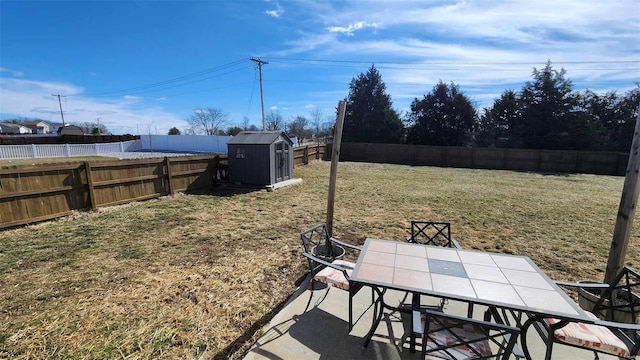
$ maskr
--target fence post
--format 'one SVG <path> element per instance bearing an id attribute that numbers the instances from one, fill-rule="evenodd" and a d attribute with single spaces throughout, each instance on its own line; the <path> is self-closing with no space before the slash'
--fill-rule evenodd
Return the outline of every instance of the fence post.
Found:
<path id="1" fill-rule="evenodd" d="M 170 159 L 167 155 L 165 158 L 165 166 L 166 164 L 168 183 L 167 181 L 168 193 L 173 196 L 174 192 L 172 184 L 172 175 Z"/>
<path id="2" fill-rule="evenodd" d="M 122 141 L 120 141 L 120 152 L 124 152 L 124 145 Z"/>
<path id="3" fill-rule="evenodd" d="M 32 151 L 32 156 L 33 158 L 37 158 L 37 150 L 36 145 L 32 144 L 31 143 Z"/>
<path id="4" fill-rule="evenodd" d="M 306 166 L 309 162 L 309 147 L 308 144 L 305 148 L 304 153 L 304 163 Z"/>
<path id="5" fill-rule="evenodd" d="M 85 169 L 87 180 L 88 189 L 90 206 L 92 210 L 96 210 L 97 208 L 92 177 L 90 162 L 85 162 L 84 165 L 85 165 Z"/>
<path id="6" fill-rule="evenodd" d="M 65 144 L 66 152 L 66 157 L 70 157 L 71 156 L 70 153 L 70 147 L 68 143 Z"/>
<path id="7" fill-rule="evenodd" d="M 318 141 L 316 149 L 316 160 L 320 159 L 320 144 Z"/>
<path id="8" fill-rule="evenodd" d="M 98 150 L 98 144 L 96 143 L 94 143 L 94 147 L 95 155 L 99 155 Z"/>

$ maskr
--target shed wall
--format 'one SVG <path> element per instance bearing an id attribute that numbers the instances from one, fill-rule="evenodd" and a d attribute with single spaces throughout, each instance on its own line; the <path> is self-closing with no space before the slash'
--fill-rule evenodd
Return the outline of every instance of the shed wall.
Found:
<path id="1" fill-rule="evenodd" d="M 253 144 L 228 144 L 229 152 L 228 156 L 229 170 L 229 179 L 231 183 L 239 183 L 253 185 L 271 185 L 271 150 L 269 144 L 251 145 Z M 237 158 L 237 148 L 244 148 L 244 158 Z"/>

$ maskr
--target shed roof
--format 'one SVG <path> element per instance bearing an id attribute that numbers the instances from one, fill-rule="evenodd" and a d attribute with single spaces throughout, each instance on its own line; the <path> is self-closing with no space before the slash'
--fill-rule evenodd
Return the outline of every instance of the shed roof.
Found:
<path id="1" fill-rule="evenodd" d="M 232 138 L 227 144 L 270 144 L 282 137 L 286 140 L 291 144 L 294 144 L 291 140 L 284 132 L 276 131 L 243 131 Z"/>

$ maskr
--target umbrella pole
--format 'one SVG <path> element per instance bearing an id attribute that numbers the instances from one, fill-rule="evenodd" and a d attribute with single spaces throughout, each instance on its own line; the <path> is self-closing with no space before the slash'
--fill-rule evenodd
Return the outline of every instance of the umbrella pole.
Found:
<path id="1" fill-rule="evenodd" d="M 327 208 L 327 218 L 326 223 L 328 235 L 332 237 L 333 218 L 334 210 L 335 190 L 341 142 L 344 120 L 346 109 L 346 101 L 339 101 L 338 108 L 338 116 L 335 127 L 331 153 L 331 166 L 329 184 L 329 188 Z M 329 239 L 327 239 L 327 246 L 329 246 Z"/>
<path id="2" fill-rule="evenodd" d="M 632 228 L 633 221 L 640 191 L 640 184 L 638 180 L 640 169 L 640 158 L 639 154 L 640 148 L 640 107 L 639 105 L 637 119 L 630 152 L 618 213 L 608 259 L 604 282 L 611 283 L 624 266 L 627 250 Z"/>

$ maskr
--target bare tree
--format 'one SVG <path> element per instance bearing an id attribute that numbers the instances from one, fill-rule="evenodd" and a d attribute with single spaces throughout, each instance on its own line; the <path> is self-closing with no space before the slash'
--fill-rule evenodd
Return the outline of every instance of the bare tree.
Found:
<path id="1" fill-rule="evenodd" d="M 249 130 L 250 122 L 249 118 L 246 116 L 244 116 L 243 118 L 242 127 L 244 131 Z"/>
<path id="2" fill-rule="evenodd" d="M 317 139 L 320 135 L 323 119 L 324 114 L 322 110 L 316 107 L 310 111 L 310 113 L 312 129 L 314 133 L 313 134 L 316 138 Z"/>
<path id="3" fill-rule="evenodd" d="M 311 132 L 306 127 L 308 121 L 305 117 L 301 115 L 296 115 L 298 116 L 293 117 L 290 122 L 288 134 L 296 136 L 301 142 L 305 138 L 309 137 Z"/>
<path id="4" fill-rule="evenodd" d="M 190 126 L 190 130 L 195 134 L 216 135 L 228 122 L 228 115 L 218 108 L 207 108 L 205 109 L 195 109 L 194 112 L 187 120 Z"/>
<path id="5" fill-rule="evenodd" d="M 275 110 L 277 111 L 271 111 L 266 117 L 266 130 L 271 130 L 269 131 L 278 130 L 282 130 L 284 124 L 282 116 L 279 111 Z"/>
<path id="6" fill-rule="evenodd" d="M 85 134 L 109 134 L 109 132 L 105 125 L 101 123 L 95 122 L 85 122 L 81 123 L 75 124 L 82 129 Z"/>

